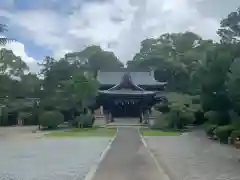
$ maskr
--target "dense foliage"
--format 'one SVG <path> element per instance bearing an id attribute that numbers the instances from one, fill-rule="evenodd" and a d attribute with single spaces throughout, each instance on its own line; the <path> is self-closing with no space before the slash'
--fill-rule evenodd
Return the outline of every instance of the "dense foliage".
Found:
<path id="1" fill-rule="evenodd" d="M 93 115 L 89 114 L 83 114 L 81 115 L 76 117 L 73 122 L 73 126 L 79 128 L 89 128 L 93 126 L 94 122 L 94 120 L 95 120 Z"/>
<path id="2" fill-rule="evenodd" d="M 59 127 L 57 126 L 63 123 L 64 122 L 64 118 L 62 114 L 58 111 L 45 111 L 40 114 L 39 119 L 41 126 L 45 128 L 49 128 L 51 129 Z"/>
<path id="3" fill-rule="evenodd" d="M 0 125 L 10 125 L 17 124 L 19 120 L 23 121 L 23 124 L 35 124 L 39 123 L 37 114 L 43 111 L 60 111 L 63 115 L 65 121 L 71 121 L 81 114 L 86 114 L 87 110 L 92 108 L 95 103 L 95 98 L 97 94 L 98 87 L 98 83 L 95 78 L 97 72 L 101 69 L 122 67 L 123 65 L 112 52 L 104 51 L 98 46 L 89 46 L 81 51 L 66 54 L 62 59 L 56 59 L 47 56 L 39 65 L 42 68 L 39 74 L 28 73 L 28 65 L 19 57 L 15 56 L 13 52 L 4 48 L 0 49 L 0 97 L 1 95 L 0 102 L 2 115 L 0 115 Z M 7 117 L 3 117 L 3 112 L 8 114 Z"/>
<path id="4" fill-rule="evenodd" d="M 199 99 L 199 103 L 193 98 L 191 103 L 186 103 L 177 97 L 175 102 L 171 102 L 169 98 L 169 112 L 161 105 L 157 105 L 156 109 L 165 111 L 161 116 L 168 119 L 168 123 L 172 121 L 172 125 L 176 128 L 180 128 L 186 124 L 191 122 L 192 117 L 197 118 L 201 117 L 201 121 L 208 124 L 207 130 L 210 134 L 214 126 L 224 126 L 217 128 L 217 135 L 220 140 L 224 136 L 231 136 L 230 127 L 239 128 L 240 118 L 239 119 L 240 109 L 240 82 L 240 44 L 239 40 L 240 36 L 240 30 L 239 26 L 240 20 L 240 8 L 236 12 L 231 13 L 221 21 L 221 27 L 217 32 L 221 39 L 219 43 L 209 39 L 204 39 L 198 35 L 192 32 L 176 33 L 166 33 L 156 38 L 151 38 L 142 40 L 140 52 L 135 55 L 132 61 L 128 61 L 128 67 L 133 69 L 140 68 L 148 68 L 155 69 L 155 78 L 160 81 L 168 81 L 167 91 L 176 92 L 183 97 L 187 94 Z M 234 118 L 231 114 L 232 110 L 235 114 Z M 156 122 L 160 124 L 167 125 L 163 122 Z M 198 124 L 201 122 L 195 119 Z"/>
<path id="5" fill-rule="evenodd" d="M 195 123 L 199 124 L 207 122 L 208 126 L 207 131 L 208 133 L 213 126 L 225 126 L 218 129 L 218 137 L 222 136 L 222 131 L 228 130 L 227 125 L 231 124 L 238 129 L 240 120 L 239 116 L 240 112 L 240 47 L 240 29 L 239 25 L 240 21 L 240 9 L 229 14 L 226 18 L 221 21 L 221 27 L 217 32 L 221 38 L 221 42 L 215 42 L 210 39 L 204 39 L 198 35 L 192 32 L 170 33 L 163 34 L 156 38 L 150 38 L 142 41 L 140 51 L 134 56 L 133 60 L 127 62 L 128 69 L 143 69 L 150 68 L 155 70 L 155 77 L 157 81 L 168 81 L 167 92 L 174 92 L 181 95 L 184 99 L 177 98 L 170 100 L 167 108 L 162 105 L 156 105 L 157 109 L 161 111 L 165 111 L 163 115 L 168 119 L 168 125 L 177 128 L 181 128 L 190 123 Z M 63 115 L 65 120 L 72 120 L 77 119 L 80 123 L 84 118 L 78 117 L 82 114 L 85 114 L 94 102 L 97 93 L 98 83 L 95 78 L 99 69 L 112 69 L 124 66 L 113 53 L 102 49 L 98 46 L 94 45 L 85 48 L 81 51 L 68 53 L 62 59 L 55 59 L 51 57 L 46 57 L 40 65 L 41 69 L 40 75 L 30 74 L 26 74 L 28 67 L 20 58 L 14 55 L 12 51 L 5 49 L 0 49 L 0 88 L 1 104 L 8 107 L 10 112 L 16 112 L 21 106 L 21 112 L 27 112 L 22 108 L 26 106 L 14 104 L 16 98 L 23 97 L 39 98 L 39 102 L 35 103 L 38 112 L 48 110 L 55 110 L 60 111 Z M 5 31 L 5 26 L 0 25 L 0 32 Z M 3 38 L 0 43 L 5 44 L 7 39 Z M 171 99 L 172 94 L 167 99 Z M 234 116 L 229 112 L 234 112 Z"/>
<path id="6" fill-rule="evenodd" d="M 0 45 L 5 45 L 5 44 L 10 42 L 14 40 L 9 38 L 2 36 L 0 38 Z M 7 26 L 4 24 L 0 24 L 0 34 L 6 32 L 7 30 Z"/>
<path id="7" fill-rule="evenodd" d="M 234 130 L 234 126 L 230 125 L 226 125 L 224 126 L 220 126 L 216 128 L 216 136 L 219 138 L 220 142 L 224 143 L 228 143 L 228 139 L 232 133 L 235 129 Z"/>

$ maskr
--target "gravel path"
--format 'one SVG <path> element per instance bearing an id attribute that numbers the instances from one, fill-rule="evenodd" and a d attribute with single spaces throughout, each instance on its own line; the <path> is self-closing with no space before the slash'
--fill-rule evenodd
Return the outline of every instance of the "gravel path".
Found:
<path id="1" fill-rule="evenodd" d="M 227 145 L 222 145 L 217 142 L 214 142 L 206 138 L 204 134 L 200 131 L 195 131 L 188 134 L 184 134 L 180 136 L 174 137 L 145 137 L 148 145 L 156 157 L 163 168 L 169 176 L 171 180 L 240 180 L 240 163 L 238 160 L 240 157 L 240 151 Z"/>
<path id="2" fill-rule="evenodd" d="M 23 180 L 73 180 L 82 180 L 88 172 L 92 165 L 94 165 L 99 158 L 102 152 L 107 146 L 111 138 L 97 138 L 77 138 L 55 139 L 46 138 L 36 139 L 27 139 L 25 142 L 23 139 L 19 140 L 0 140 L 0 180 L 16 180 L 14 179 Z"/>

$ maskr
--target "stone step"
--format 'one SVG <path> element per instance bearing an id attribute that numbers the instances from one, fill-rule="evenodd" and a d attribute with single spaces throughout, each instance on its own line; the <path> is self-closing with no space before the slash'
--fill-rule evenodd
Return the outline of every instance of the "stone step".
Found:
<path id="1" fill-rule="evenodd" d="M 108 127 L 134 127 L 132 126 L 137 127 L 141 127 L 146 125 L 140 124 L 125 124 L 115 123 L 111 123 L 106 125 Z"/>

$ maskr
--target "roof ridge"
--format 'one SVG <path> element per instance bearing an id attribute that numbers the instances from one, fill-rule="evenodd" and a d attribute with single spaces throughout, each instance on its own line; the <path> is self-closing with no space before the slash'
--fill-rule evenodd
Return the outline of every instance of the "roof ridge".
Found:
<path id="1" fill-rule="evenodd" d="M 121 81 L 122 76 L 124 76 L 124 74 L 129 74 L 133 83 L 139 86 L 142 85 L 161 85 L 168 84 L 165 82 L 160 82 L 155 79 L 153 70 L 143 71 L 125 71 L 127 70 L 123 68 L 121 71 L 115 71 L 111 70 L 106 71 L 100 70 L 97 75 L 97 80 L 102 84 L 109 84 L 116 85 L 120 83 Z"/>
<path id="2" fill-rule="evenodd" d="M 124 68 L 120 68 L 118 69 L 113 69 L 115 70 L 111 69 L 100 69 L 99 72 L 150 72 L 154 70 L 150 69 L 132 69 Z"/>
<path id="3" fill-rule="evenodd" d="M 128 88 L 143 91 L 145 90 L 143 89 L 133 82 L 131 74 L 128 72 L 126 72 L 122 75 L 121 80 L 117 85 L 116 83 L 116 85 L 109 89 L 107 90 L 117 90 L 126 88 L 123 86 L 128 86 Z"/>

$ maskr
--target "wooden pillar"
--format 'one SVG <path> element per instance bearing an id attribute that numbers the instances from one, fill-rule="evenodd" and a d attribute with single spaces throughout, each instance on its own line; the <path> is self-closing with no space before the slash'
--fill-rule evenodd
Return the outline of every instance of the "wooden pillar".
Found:
<path id="1" fill-rule="evenodd" d="M 22 126 L 23 124 L 23 120 L 19 118 L 18 119 L 18 124 L 16 125 Z"/>

